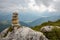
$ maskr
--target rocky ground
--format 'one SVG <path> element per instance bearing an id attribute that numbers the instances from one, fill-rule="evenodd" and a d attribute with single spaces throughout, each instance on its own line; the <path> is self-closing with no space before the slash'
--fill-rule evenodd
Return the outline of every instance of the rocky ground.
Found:
<path id="1" fill-rule="evenodd" d="M 5 29 L 4 31 L 0 33 L 0 40 L 48 40 L 44 35 L 43 33 L 32 30 L 31 28 L 25 27 L 24 26 L 17 29 L 16 28 L 13 30 L 8 32 L 7 35 L 5 35 L 8 29 L 9 28 Z M 5 36 L 4 36 L 5 35 Z"/>

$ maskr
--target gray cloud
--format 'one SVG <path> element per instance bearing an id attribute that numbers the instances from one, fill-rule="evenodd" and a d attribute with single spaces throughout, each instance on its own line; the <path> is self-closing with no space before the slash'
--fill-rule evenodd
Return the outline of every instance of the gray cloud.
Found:
<path id="1" fill-rule="evenodd" d="M 51 5 L 55 6 L 53 8 L 57 10 L 58 11 L 60 11 L 60 0 L 35 0 L 35 1 L 38 6 L 42 3 L 43 4 L 47 7 L 49 7 Z"/>
<path id="2" fill-rule="evenodd" d="M 35 0 L 36 4 L 39 5 L 42 3 L 47 6 L 49 6 L 51 2 L 52 3 L 54 1 L 50 0 Z"/>
<path id="3" fill-rule="evenodd" d="M 30 0 L 0 0 L 0 11 L 5 11 L 7 10 L 11 11 L 17 9 L 21 9 L 22 7 L 27 8 L 28 8 L 28 4 L 32 1 Z M 53 8 L 58 11 L 60 11 L 60 0 L 52 1 L 54 0 L 33 0 L 35 1 L 35 5 L 41 6 L 40 5 L 40 4 L 44 4 L 46 7 L 50 7 L 48 6 L 53 5 Z"/>
<path id="4" fill-rule="evenodd" d="M 29 2 L 31 1 L 28 0 L 0 0 L 0 11 L 7 11 L 5 10 L 10 11 L 17 9 L 20 9 L 22 7 L 27 7 Z"/>
<path id="5" fill-rule="evenodd" d="M 58 11 L 60 12 L 60 1 L 56 2 L 54 5 L 55 7 L 54 8 Z"/>

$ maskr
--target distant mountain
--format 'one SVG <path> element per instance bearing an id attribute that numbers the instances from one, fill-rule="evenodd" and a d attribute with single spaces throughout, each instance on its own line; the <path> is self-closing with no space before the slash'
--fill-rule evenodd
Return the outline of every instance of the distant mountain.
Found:
<path id="1" fill-rule="evenodd" d="M 28 24 L 21 21 L 19 23 L 22 25 L 20 26 L 25 26 L 30 27 L 30 25 L 28 25 Z"/>
<path id="2" fill-rule="evenodd" d="M 0 25 L 0 32 L 3 31 L 3 30 L 11 25 L 11 22 L 7 21 L 3 21 L 3 23 L 1 20 Z"/>
<path id="3" fill-rule="evenodd" d="M 12 14 L 6 14 L 0 13 L 0 22 L 3 21 L 7 20 L 11 20 L 12 16 Z"/>
<path id="4" fill-rule="evenodd" d="M 59 19 L 60 19 L 60 16 L 53 16 L 49 17 L 42 17 L 28 24 L 31 26 L 36 26 L 41 24 L 45 22 L 51 21 L 55 21 Z"/>
<path id="5" fill-rule="evenodd" d="M 21 12 L 23 13 L 18 13 L 19 15 L 18 16 L 19 20 L 24 22 L 29 23 L 31 21 L 33 21 L 37 19 L 38 17 L 39 19 L 38 15 L 35 15 L 31 13 L 26 12 L 28 13 L 25 13 Z M 9 20 L 13 19 L 12 18 L 12 13 L 4 13 L 0 12 L 0 21 Z"/>
<path id="6" fill-rule="evenodd" d="M 4 21 L 1 21 L 0 24 L 0 32 L 4 30 L 6 28 L 11 26 L 11 21 L 10 20 L 6 21 L 8 20 Z M 21 21 L 19 22 L 21 25 L 22 26 L 26 26 L 28 27 L 31 26 Z"/>
<path id="7" fill-rule="evenodd" d="M 43 18 L 45 17 L 41 18 L 40 18 L 30 23 L 29 22 L 30 26 L 35 26 L 40 24 L 44 22 L 47 22 L 48 21 L 47 18 Z"/>

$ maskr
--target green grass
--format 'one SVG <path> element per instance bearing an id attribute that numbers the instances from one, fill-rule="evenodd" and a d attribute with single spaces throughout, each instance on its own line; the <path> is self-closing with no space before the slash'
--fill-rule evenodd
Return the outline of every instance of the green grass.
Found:
<path id="1" fill-rule="evenodd" d="M 58 20 L 54 22 L 49 21 L 44 23 L 43 23 L 40 25 L 39 25 L 31 28 L 36 31 L 40 31 L 41 27 L 46 26 L 51 26 L 55 27 L 51 32 L 43 32 L 44 35 L 50 40 L 60 40 L 60 29 L 58 27 L 57 29 L 56 26 L 60 26 L 60 20 Z"/>
<path id="2" fill-rule="evenodd" d="M 44 26 L 60 26 L 60 20 L 58 20 L 54 22 L 51 21 L 45 22 L 40 25 L 33 27 L 31 27 L 33 30 L 40 31 L 40 28 Z"/>
<path id="3" fill-rule="evenodd" d="M 46 37 L 51 40 L 60 40 L 60 29 L 56 28 L 54 28 L 53 31 L 49 32 L 43 32 Z"/>

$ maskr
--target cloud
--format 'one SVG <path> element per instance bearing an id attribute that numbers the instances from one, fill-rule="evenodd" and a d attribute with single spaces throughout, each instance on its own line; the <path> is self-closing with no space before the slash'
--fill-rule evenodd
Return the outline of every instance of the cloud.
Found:
<path id="1" fill-rule="evenodd" d="M 0 11 L 7 12 L 11 11 L 9 12 L 17 11 L 28 11 L 28 10 L 40 12 L 46 12 L 44 11 L 53 12 L 60 11 L 60 0 L 0 0 Z"/>
<path id="2" fill-rule="evenodd" d="M 51 6 L 48 6 L 48 11 L 51 12 L 56 12 L 56 8 L 55 10 L 53 5 L 49 5 Z"/>
<path id="3" fill-rule="evenodd" d="M 48 9 L 49 11 L 53 12 L 54 11 L 58 11 L 56 12 L 60 11 L 60 0 L 35 0 L 36 3 L 39 7 L 41 3 L 45 5 Z M 52 4 L 53 6 L 54 7 L 51 6 Z"/>
<path id="4" fill-rule="evenodd" d="M 2 12 L 6 11 L 10 11 L 19 10 L 25 10 L 27 7 L 27 5 L 29 1 L 27 0 L 17 0 L 19 1 L 15 0 L 0 0 L 0 11 L 4 11 Z"/>

